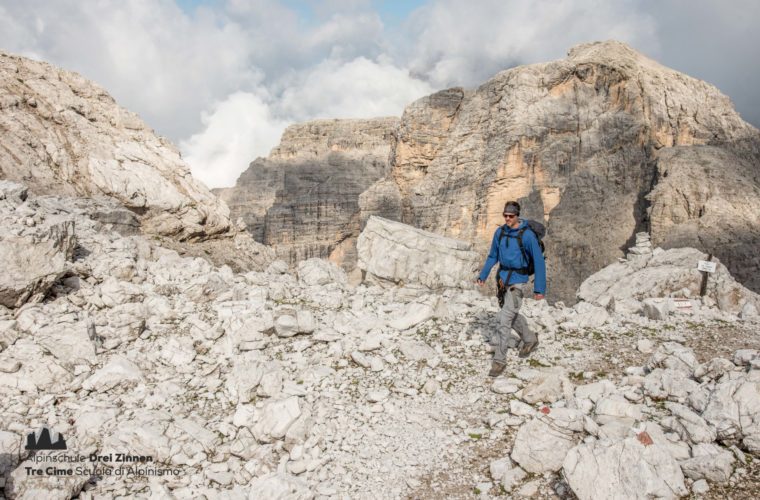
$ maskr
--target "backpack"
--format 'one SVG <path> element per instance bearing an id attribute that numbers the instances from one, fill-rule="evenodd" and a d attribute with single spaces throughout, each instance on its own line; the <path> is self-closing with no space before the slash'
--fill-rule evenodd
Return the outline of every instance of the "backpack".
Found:
<path id="1" fill-rule="evenodd" d="M 545 225 L 533 220 L 526 220 L 528 226 L 519 230 L 516 238 L 518 242 L 519 248 L 524 258 L 528 263 L 527 267 L 521 268 L 508 269 L 507 282 L 509 281 L 509 274 L 514 271 L 522 274 L 533 275 L 535 272 L 534 263 L 525 250 L 523 245 L 522 238 L 525 231 L 529 229 L 536 235 L 537 241 L 542 253 L 545 257 L 545 246 L 543 239 L 546 233 Z M 504 297 L 506 290 L 506 285 L 501 285 L 499 277 L 502 268 L 500 262 L 498 272 L 496 273 L 497 289 L 497 296 L 500 307 L 503 307 Z M 501 226 L 499 231 L 498 244 L 497 248 L 500 248 L 502 239 L 507 236 L 504 226 Z"/>

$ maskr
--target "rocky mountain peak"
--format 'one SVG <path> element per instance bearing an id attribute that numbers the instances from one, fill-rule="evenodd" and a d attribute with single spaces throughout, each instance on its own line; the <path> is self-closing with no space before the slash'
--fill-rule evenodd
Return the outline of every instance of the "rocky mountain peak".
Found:
<path id="1" fill-rule="evenodd" d="M 207 191 L 193 192 L 172 179 L 184 177 L 181 163 L 150 130 L 103 121 L 122 112 L 104 92 L 73 75 L 35 62 L 7 56 L 0 86 L 1 166 L 0 195 L 0 389 L 0 485 L 6 498 L 349 498 L 426 498 L 510 495 L 568 498 L 671 498 L 688 495 L 756 497 L 760 472 L 760 296 L 734 279 L 729 266 L 756 263 L 757 150 L 751 138 L 741 145 L 706 137 L 705 130 L 742 140 L 747 129 L 732 113 L 670 106 L 675 98 L 640 91 L 646 79 L 604 65 L 563 61 L 504 72 L 476 90 L 449 89 L 412 103 L 401 119 L 322 121 L 291 127 L 271 158 L 255 160 L 232 193 L 238 201 L 257 200 L 262 213 L 246 221 L 298 266 L 262 253 L 256 271 L 219 265 L 165 247 L 171 241 L 140 232 L 140 224 L 182 238 L 212 235 Z M 503 330 L 493 290 L 472 283 L 505 196 L 520 200 L 525 214 L 549 223 L 550 285 L 562 289 L 581 279 L 574 306 L 524 296 L 520 312 L 541 343 L 527 358 L 517 356 L 518 338 Z M 486 377 L 495 333 L 505 333 L 507 367 L 499 377 Z M 153 200 L 143 177 L 187 189 L 176 211 L 170 198 Z M 231 255 L 256 250 L 239 234 L 212 240 Z M 661 248 L 675 237 L 718 249 L 711 256 L 702 248 Z M 334 262 L 357 262 L 362 276 L 350 276 Z M 103 197 L 106 178 L 124 188 Z M 592 271 L 619 251 L 615 262 Z M 20 176 L 30 187 L 4 177 Z M 135 192 L 133 202 L 118 197 Z"/>
<path id="2" fill-rule="evenodd" d="M 119 106 L 103 88 L 75 73 L 44 63 L 0 51 L 0 178 L 22 182 L 35 194 L 59 194 L 112 197 L 141 217 L 143 230 L 150 233 L 169 236 L 182 240 L 199 240 L 230 232 L 229 209 L 201 183 L 194 179 L 178 151 L 169 141 L 157 135 L 135 114 Z"/>
<path id="3" fill-rule="evenodd" d="M 475 89 L 449 88 L 411 102 L 396 125 L 389 119 L 373 143 L 349 121 L 331 121 L 336 132 L 321 132 L 325 122 L 291 127 L 268 161 L 255 161 L 236 186 L 221 196 L 233 204 L 233 213 L 242 217 L 257 240 L 272 245 L 286 261 L 314 255 L 331 258 L 349 271 L 356 271 L 355 237 L 372 214 L 471 242 L 482 256 L 487 252 L 494 230 L 503 222 L 501 211 L 506 200 L 519 200 L 524 216 L 544 222 L 548 228 L 550 300 L 575 301 L 575 292 L 584 279 L 622 256 L 640 231 L 649 232 L 656 246 L 691 246 L 720 257 L 743 284 L 760 291 L 760 262 L 752 249 L 760 243 L 756 217 L 760 188 L 757 172 L 760 167 L 760 132 L 741 118 L 729 101 L 715 86 L 665 67 L 621 42 L 607 41 L 573 46 L 566 59 L 506 69 Z M 340 201 L 345 209 L 340 217 L 353 223 L 332 225 L 333 211 L 318 209 L 308 218 L 287 215 L 301 210 L 304 195 L 282 190 L 284 176 L 297 170 L 275 166 L 270 162 L 296 161 L 295 151 L 302 147 L 315 162 L 330 166 L 321 171 L 309 169 L 309 180 L 298 193 L 310 192 L 309 205 L 320 207 Z M 346 144 L 362 144 L 367 158 L 380 158 L 388 150 L 388 164 L 367 177 L 356 148 L 332 157 L 323 141 L 322 146 L 306 145 L 337 133 Z M 361 175 L 361 192 L 351 188 L 336 196 L 336 190 L 312 189 L 335 180 L 337 175 L 347 179 Z"/>

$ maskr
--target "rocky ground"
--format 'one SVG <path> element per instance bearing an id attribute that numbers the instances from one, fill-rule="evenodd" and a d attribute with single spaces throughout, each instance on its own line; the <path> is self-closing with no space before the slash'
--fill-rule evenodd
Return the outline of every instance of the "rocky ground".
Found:
<path id="1" fill-rule="evenodd" d="M 237 273 L 199 258 L 183 257 L 139 235 L 124 236 L 90 214 L 110 210 L 108 203 L 91 199 L 31 197 L 6 183 L 0 205 L 4 234 L 0 252 L 25 251 L 28 262 L 49 262 L 48 268 L 10 268 L 0 288 L 0 383 L 0 475 L 8 498 L 461 498 L 515 496 L 601 498 L 615 495 L 685 496 L 690 494 L 742 498 L 757 488 L 760 447 L 760 340 L 756 310 L 725 301 L 723 310 L 712 296 L 686 301 L 688 306 L 672 312 L 666 302 L 622 298 L 611 287 L 593 297 L 618 297 L 604 307 L 584 301 L 572 307 L 527 299 L 523 310 L 539 334 L 540 346 L 527 360 L 510 354 L 507 372 L 493 381 L 486 376 L 491 360 L 483 339 L 497 329 L 495 297 L 473 285 L 437 291 L 407 283 L 350 286 L 342 269 L 318 258 L 304 261 L 293 271 L 280 260 L 262 272 Z M 125 465 L 104 459 L 92 473 L 36 477 L 26 471 L 41 457 L 61 456 L 61 452 L 29 452 L 24 445 L 27 433 L 45 426 L 65 436 L 69 454 L 112 456 L 121 453 L 154 458 L 148 468 L 177 471 L 166 476 L 113 474 Z M 655 267 L 637 265 L 625 272 L 650 272 Z"/>

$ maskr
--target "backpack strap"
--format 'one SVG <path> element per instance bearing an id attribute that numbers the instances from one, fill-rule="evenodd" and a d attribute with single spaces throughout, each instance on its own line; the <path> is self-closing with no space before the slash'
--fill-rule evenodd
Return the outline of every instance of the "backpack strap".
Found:
<path id="1" fill-rule="evenodd" d="M 504 237 L 506 232 L 505 229 L 506 224 L 501 226 L 500 225 L 498 241 L 497 245 L 497 258 L 499 262 L 499 267 L 497 271 L 497 282 L 498 282 L 500 278 L 499 277 L 501 270 L 502 272 L 502 267 L 500 257 L 500 255 L 498 255 L 498 252 L 500 252 L 500 248 L 501 242 Z"/>
<path id="2" fill-rule="evenodd" d="M 530 227 L 524 227 L 518 231 L 517 240 L 518 240 L 519 248 L 525 260 L 529 267 L 530 261 L 526 252 L 524 248 L 522 239 L 524 232 Z"/>
<path id="3" fill-rule="evenodd" d="M 497 275 L 498 276 L 502 269 L 508 270 L 507 281 L 504 286 L 508 285 L 509 279 L 513 271 L 522 274 L 530 274 L 530 261 L 523 245 L 522 236 L 526 229 L 531 229 L 528 227 L 524 227 L 518 231 L 517 237 L 519 248 L 528 266 L 521 268 L 502 268 L 501 262 L 499 258 L 499 269 Z M 505 225 L 500 227 L 500 232 L 498 241 L 497 250 L 500 250 L 501 240 L 506 236 Z"/>

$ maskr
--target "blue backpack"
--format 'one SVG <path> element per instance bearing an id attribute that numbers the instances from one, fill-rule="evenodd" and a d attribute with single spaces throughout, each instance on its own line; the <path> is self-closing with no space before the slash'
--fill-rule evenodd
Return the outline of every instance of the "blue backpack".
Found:
<path id="1" fill-rule="evenodd" d="M 499 306 L 503 308 L 504 296 L 506 292 L 506 284 L 501 282 L 499 275 L 503 269 L 508 270 L 507 279 L 508 283 L 511 272 L 516 272 L 520 274 L 531 275 L 535 274 L 535 269 L 533 260 L 525 250 L 523 245 L 522 238 L 525 231 L 529 229 L 534 233 L 537 239 L 541 251 L 545 256 L 545 246 L 543 240 L 546 230 L 544 225 L 534 220 L 526 220 L 528 227 L 521 228 L 515 237 L 517 240 L 519 248 L 524 258 L 527 263 L 527 267 L 519 268 L 503 268 L 500 261 L 498 272 L 496 273 L 497 289 L 497 297 L 499 302 Z M 507 231 L 504 224 L 500 229 L 497 248 L 501 248 L 501 242 L 504 237 L 513 237 L 507 235 Z"/>

